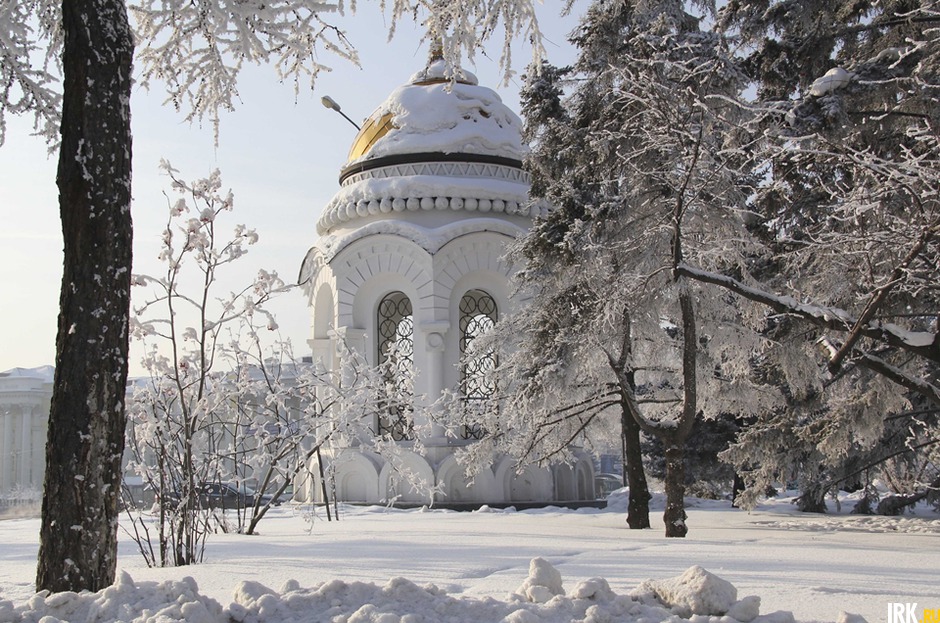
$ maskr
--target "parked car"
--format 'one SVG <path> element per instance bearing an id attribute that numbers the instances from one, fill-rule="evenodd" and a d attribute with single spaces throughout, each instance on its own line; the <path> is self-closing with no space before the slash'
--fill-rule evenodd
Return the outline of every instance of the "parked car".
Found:
<path id="1" fill-rule="evenodd" d="M 595 490 L 597 499 L 605 499 L 613 492 L 623 487 L 622 481 L 623 475 L 606 473 L 600 473 L 595 475 Z"/>
<path id="2" fill-rule="evenodd" d="M 279 505 L 284 503 L 293 501 L 294 493 L 294 489 L 293 485 L 288 485 L 282 494 L 275 499 L 275 505 Z"/>
<path id="3" fill-rule="evenodd" d="M 203 508 L 222 508 L 226 509 L 250 507 L 254 505 L 258 497 L 253 489 L 244 484 L 239 485 L 227 482 L 208 482 L 200 484 L 199 491 L 200 500 Z M 269 495 L 261 495 L 259 504 L 264 505 L 273 498 Z"/>

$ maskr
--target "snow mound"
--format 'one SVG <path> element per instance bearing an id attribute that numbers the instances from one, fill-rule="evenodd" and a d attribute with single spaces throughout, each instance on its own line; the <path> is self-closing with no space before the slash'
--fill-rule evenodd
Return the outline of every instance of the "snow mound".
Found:
<path id="1" fill-rule="evenodd" d="M 561 574 L 547 561 L 540 557 L 531 560 L 529 568 L 529 575 L 515 593 L 531 603 L 546 603 L 555 596 L 564 594 Z"/>
<path id="2" fill-rule="evenodd" d="M 224 610 L 217 601 L 199 594 L 195 581 L 188 577 L 178 581 L 136 583 L 124 572 L 114 585 L 97 593 L 38 593 L 24 605 L 15 608 L 10 601 L 0 601 L 0 623 L 411 623 L 447 622 L 452 623 L 678 623 L 684 615 L 695 623 L 793 623 L 792 614 L 783 611 L 759 617 L 759 599 L 753 596 L 735 603 L 736 588 L 699 567 L 693 567 L 675 579 L 645 582 L 639 596 L 615 595 L 606 579 L 593 578 L 579 582 L 568 596 L 563 593 L 561 573 L 542 558 L 531 560 L 528 575 L 519 590 L 505 601 L 467 596 L 452 596 L 434 584 L 419 585 L 400 576 L 381 586 L 370 583 L 333 580 L 305 589 L 292 579 L 277 591 L 255 581 L 242 581 L 235 589 L 232 603 Z M 843 615 L 839 623 L 865 623 L 852 615 Z M 693 612 L 713 615 L 704 617 L 692 616 Z M 689 613 L 682 615 L 676 609 L 683 608 Z"/>
<path id="3" fill-rule="evenodd" d="M 699 566 L 692 566 L 680 576 L 663 580 L 646 580 L 636 589 L 630 595 L 648 604 L 654 599 L 685 619 L 693 615 L 709 615 L 724 616 L 737 605 L 737 590 L 731 583 L 711 573 Z M 744 615 L 747 621 L 753 620 L 758 614 L 752 602 L 738 606 L 736 610 L 740 615 Z M 759 609 L 759 600 L 756 605 Z"/>
<path id="4" fill-rule="evenodd" d="M 605 578 L 592 578 L 578 584 L 569 596 L 575 599 L 590 599 L 600 601 L 611 601 L 616 597 Z"/>
<path id="5" fill-rule="evenodd" d="M 177 581 L 135 583 L 127 573 L 122 573 L 113 585 L 96 593 L 82 593 L 66 592 L 50 594 L 46 591 L 39 592 L 23 606 L 14 609 L 9 607 L 7 602 L 0 604 L 0 620 L 4 623 L 23 623 L 39 621 L 46 623 L 166 623 L 184 621 L 190 623 L 218 623 L 224 620 L 222 606 L 214 599 L 200 595 L 195 581 L 190 576 Z"/>

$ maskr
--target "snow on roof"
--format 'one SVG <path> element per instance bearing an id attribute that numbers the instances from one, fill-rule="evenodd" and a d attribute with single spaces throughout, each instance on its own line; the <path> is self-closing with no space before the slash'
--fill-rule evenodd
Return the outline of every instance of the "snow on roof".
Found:
<path id="1" fill-rule="evenodd" d="M 413 81 L 394 90 L 369 118 L 374 123 L 386 115 L 391 115 L 391 126 L 386 134 L 377 140 L 363 156 L 354 158 L 351 163 L 387 156 L 430 152 L 480 154 L 521 160 L 527 151 L 521 139 L 522 123 L 518 116 L 507 107 L 495 91 L 478 85 L 471 73 L 460 71 L 456 83 L 443 79 L 443 61 L 435 61 L 422 71 L 411 77 Z"/>
<path id="2" fill-rule="evenodd" d="M 54 379 L 54 366 L 45 365 L 33 368 L 26 368 L 16 367 L 6 371 L 0 372 L 0 378 L 20 378 L 39 379 L 45 382 L 52 382 Z"/>

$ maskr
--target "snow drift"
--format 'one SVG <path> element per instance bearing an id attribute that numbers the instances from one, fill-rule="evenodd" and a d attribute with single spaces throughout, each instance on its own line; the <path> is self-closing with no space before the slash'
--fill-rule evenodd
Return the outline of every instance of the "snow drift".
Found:
<path id="1" fill-rule="evenodd" d="M 114 585 L 97 593 L 39 593 L 20 608 L 7 601 L 0 601 L 0 623 L 168 623 L 178 621 L 199 623 L 428 623 L 443 621 L 454 623 L 549 623 L 668 622 L 677 623 L 687 618 L 696 623 L 793 623 L 791 613 L 780 611 L 763 616 L 759 615 L 759 597 L 747 597 L 738 601 L 735 586 L 695 565 L 676 578 L 646 581 L 629 595 L 616 595 L 604 578 L 593 578 L 580 582 L 565 594 L 561 574 L 543 558 L 532 559 L 528 575 L 516 591 L 503 600 L 452 595 L 432 584 L 420 586 L 405 578 L 393 578 L 383 587 L 370 583 L 333 580 L 306 589 L 291 579 L 278 592 L 257 582 L 243 581 L 235 590 L 234 601 L 225 608 L 213 599 L 201 595 L 193 578 L 162 582 L 136 582 L 125 572 Z"/>

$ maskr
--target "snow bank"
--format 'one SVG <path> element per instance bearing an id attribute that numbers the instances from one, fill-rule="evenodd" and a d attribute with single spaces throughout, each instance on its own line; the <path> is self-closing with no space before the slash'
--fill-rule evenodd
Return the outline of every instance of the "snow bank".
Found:
<path id="1" fill-rule="evenodd" d="M 680 576 L 665 580 L 647 580 L 630 594 L 646 603 L 652 597 L 684 618 L 689 618 L 692 614 L 701 615 L 725 615 L 737 602 L 737 590 L 731 583 L 718 577 L 699 566 L 693 566 Z M 747 621 L 753 620 L 758 614 L 754 613 Z"/>
<path id="2" fill-rule="evenodd" d="M 178 581 L 135 583 L 125 572 L 113 586 L 97 593 L 39 593 L 20 608 L 7 601 L 0 601 L 0 623 L 169 623 L 173 622 L 204 623 L 426 623 L 445 621 L 453 623 L 592 623 L 631 622 L 636 623 L 677 622 L 688 618 L 697 623 L 792 623 L 794 617 L 786 611 L 759 617 L 759 599 L 753 596 L 737 602 L 735 586 L 697 566 L 674 579 L 646 581 L 629 596 L 615 594 L 605 579 L 594 578 L 579 582 L 569 594 L 564 593 L 561 574 L 547 561 L 539 557 L 530 561 L 529 574 L 518 589 L 505 600 L 450 595 L 434 584 L 418 585 L 405 578 L 394 578 L 382 587 L 369 583 L 334 580 L 304 589 L 293 579 L 276 591 L 257 582 L 244 581 L 235 589 L 234 600 L 226 609 L 213 599 L 201 595 L 191 577 Z M 849 614 L 844 623 L 863 623 Z"/>
<path id="3" fill-rule="evenodd" d="M 226 620 L 222 606 L 214 599 L 200 595 L 195 581 L 188 577 L 176 581 L 135 583 L 127 573 L 122 573 L 114 585 L 96 593 L 80 593 L 66 592 L 50 594 L 46 591 L 39 592 L 23 606 L 16 608 L 8 601 L 0 601 L 0 623 L 169 623 L 179 621 L 190 623 L 219 623 Z"/>
<path id="4" fill-rule="evenodd" d="M 555 596 L 564 594 L 561 574 L 548 562 L 539 557 L 531 560 L 529 570 L 529 575 L 516 592 L 517 595 L 521 596 L 530 602 L 539 603 L 546 603 Z"/>

